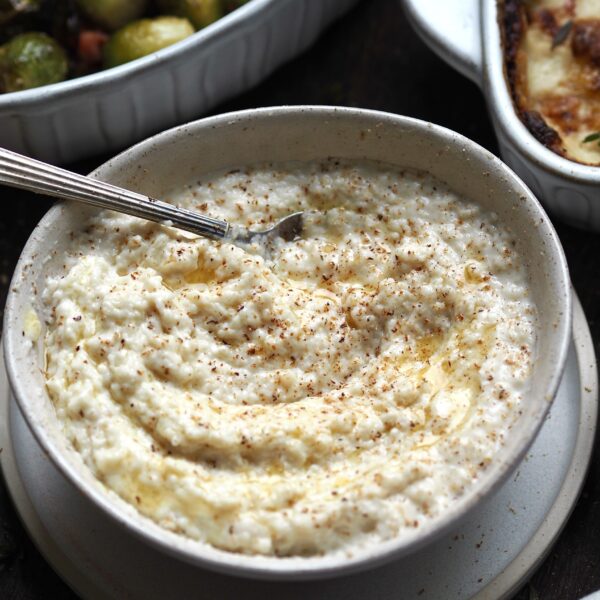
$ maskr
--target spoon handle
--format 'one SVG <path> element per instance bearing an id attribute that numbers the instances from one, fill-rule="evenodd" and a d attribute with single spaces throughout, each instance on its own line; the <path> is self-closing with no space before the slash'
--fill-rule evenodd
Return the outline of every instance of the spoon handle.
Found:
<path id="1" fill-rule="evenodd" d="M 218 220 L 153 199 L 146 196 L 44 163 L 5 149 L 0 148 L 0 183 L 10 186 L 64 199 L 74 200 L 138 217 L 182 229 L 203 236 L 219 240 L 226 236 L 230 227 L 227 222 Z"/>

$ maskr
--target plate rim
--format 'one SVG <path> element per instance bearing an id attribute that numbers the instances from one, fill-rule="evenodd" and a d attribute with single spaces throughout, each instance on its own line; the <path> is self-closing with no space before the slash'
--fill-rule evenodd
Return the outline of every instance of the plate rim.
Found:
<path id="1" fill-rule="evenodd" d="M 568 471 L 551 508 L 544 518 L 541 525 L 525 546 L 513 559 L 507 567 L 474 596 L 471 600 L 485 600 L 491 597 L 504 599 L 516 592 L 546 558 L 568 521 L 576 504 L 586 479 L 596 435 L 598 410 L 598 374 L 593 342 L 585 314 L 576 294 L 573 290 L 573 329 L 572 342 L 579 367 L 581 387 L 581 402 L 577 437 Z M 83 598 L 105 599 L 112 598 L 103 589 L 73 563 L 48 533 L 42 520 L 35 510 L 18 471 L 7 416 L 11 407 L 8 401 L 8 384 L 3 357 L 0 356 L 0 412 L 6 418 L 0 418 L 0 444 L 2 448 L 0 459 L 4 480 L 17 514 L 32 543 L 64 583 Z"/>
<path id="2" fill-rule="evenodd" d="M 575 291 L 573 290 L 573 309 L 572 340 L 580 372 L 581 386 L 580 392 L 581 398 L 578 433 L 571 461 L 567 474 L 552 506 L 538 529 L 526 545 L 504 570 L 487 584 L 472 600 L 487 600 L 492 596 L 500 600 L 508 598 L 522 586 L 547 557 L 569 520 L 578 500 L 586 479 L 592 455 L 597 429 L 598 405 L 598 376 L 595 352 L 590 330 L 582 305 Z"/>

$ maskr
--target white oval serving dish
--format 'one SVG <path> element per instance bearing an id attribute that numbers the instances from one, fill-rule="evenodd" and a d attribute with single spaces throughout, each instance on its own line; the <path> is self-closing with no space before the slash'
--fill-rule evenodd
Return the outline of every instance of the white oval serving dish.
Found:
<path id="1" fill-rule="evenodd" d="M 77 489 L 124 529 L 154 547 L 188 562 L 232 574 L 271 579 L 311 579 L 364 569 L 414 551 L 447 532 L 502 483 L 530 446 L 556 393 L 567 355 L 571 323 L 571 292 L 566 262 L 555 232 L 546 214 L 526 186 L 497 158 L 473 142 L 449 130 L 411 118 L 358 109 L 322 107 L 286 107 L 227 114 L 184 125 L 150 138 L 102 165 L 93 176 L 158 198 L 203 173 L 266 161 L 313 160 L 330 157 L 377 160 L 404 167 L 425 170 L 446 183 L 457 192 L 495 212 L 511 232 L 527 270 L 532 297 L 539 311 L 537 350 L 523 412 L 507 439 L 506 444 L 474 485 L 444 515 L 399 538 L 355 551 L 351 557 L 338 554 L 306 558 L 279 558 L 228 553 L 162 529 L 97 481 L 64 437 L 45 388 L 43 375 L 44 333 L 33 344 L 24 333 L 24 321 L 32 308 L 42 317 L 46 311 L 39 295 L 47 276 L 62 270 L 62 255 L 69 242 L 69 232 L 78 227 L 94 209 L 67 203 L 56 204 L 38 224 L 21 255 L 10 288 L 4 319 L 4 352 L 10 384 L 30 429 L 52 461 Z"/>
<path id="2" fill-rule="evenodd" d="M 101 72 L 30 90 L 0 95 L 0 146 L 49 162 L 60 164 L 123 148 L 161 130 L 198 117 L 220 102 L 254 86 L 279 66 L 308 47 L 328 24 L 355 4 L 357 0 L 252 0 L 245 5 L 179 43 L 132 62 Z"/>
<path id="3" fill-rule="evenodd" d="M 447 0 L 443 3 L 438 0 L 403 0 L 407 15 L 415 29 L 427 44 L 443 59 L 477 84 L 485 95 L 496 133 L 502 158 L 518 174 L 537 196 L 552 215 L 575 226 L 600 231 L 600 200 L 598 196 L 600 185 L 600 167 L 584 165 L 559 156 L 535 139 L 520 120 L 515 110 L 505 76 L 501 34 L 498 18 L 498 0 Z"/>

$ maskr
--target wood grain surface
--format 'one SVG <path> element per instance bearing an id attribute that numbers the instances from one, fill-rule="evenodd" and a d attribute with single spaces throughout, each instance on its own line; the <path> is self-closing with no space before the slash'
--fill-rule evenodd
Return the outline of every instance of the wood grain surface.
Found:
<path id="1" fill-rule="evenodd" d="M 398 0 L 363 0 L 353 10 L 328 29 L 309 51 L 281 68 L 265 82 L 249 92 L 217 108 L 214 113 L 263 106 L 307 104 L 342 105 L 375 109 L 418 117 L 456 130 L 497 154 L 497 146 L 483 98 L 478 88 L 435 57 L 410 29 Z M 600 454 L 596 448 L 584 489 L 573 513 L 558 541 L 542 565 L 516 596 L 515 600 L 575 600 L 600 588 Z M 0 483 L 0 600 L 72 599 L 76 597 L 51 569 L 29 540 L 13 508 L 5 486 Z M 597 353 L 600 336 L 600 235 L 578 230 L 556 222 L 556 227 L 566 252 L 574 285 L 588 318 Z M 8 284 L 18 256 L 29 234 L 51 203 L 42 198 L 0 187 L 2 214 L 0 221 L 0 306 L 4 306 Z M 75 171 L 88 172 L 108 157 L 71 165 Z"/>

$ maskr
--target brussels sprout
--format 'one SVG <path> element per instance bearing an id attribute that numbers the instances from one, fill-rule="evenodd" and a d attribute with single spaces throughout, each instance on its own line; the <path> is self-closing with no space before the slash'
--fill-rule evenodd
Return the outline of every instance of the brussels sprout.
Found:
<path id="1" fill-rule="evenodd" d="M 9 92 L 24 90 L 62 81 L 66 78 L 68 67 L 68 61 L 65 51 L 55 40 L 43 33 L 32 32 L 22 34 L 15 37 L 0 48 L 0 91 Z"/>
<path id="2" fill-rule="evenodd" d="M 107 68 L 116 66 L 144 56 L 184 39 L 195 32 L 192 25 L 187 19 L 167 16 L 150 19 L 144 19 L 133 22 L 113 34 L 111 38 L 104 48 L 104 63 Z"/>
<path id="3" fill-rule="evenodd" d="M 26 13 L 33 12 L 39 9 L 41 0 L 0 0 L 0 24 L 3 24 L 7 23 L 14 18 Z"/>
<path id="4" fill-rule="evenodd" d="M 130 22 L 142 16 L 146 9 L 148 4 L 148 0 L 76 0 L 79 7 L 83 14 L 88 17 L 97 24 L 111 31 L 116 30 L 124 26 Z"/>
<path id="5" fill-rule="evenodd" d="M 30 12 L 38 10 L 41 4 L 41 0 L 0 0 L 0 14 L 12 11 L 17 14 Z"/>
<path id="6" fill-rule="evenodd" d="M 41 2 L 41 0 L 0 0 L 0 10 L 4 10 L 11 9 L 17 11 L 28 11 L 38 9 Z"/>
<path id="7" fill-rule="evenodd" d="M 223 16 L 223 12 L 221 0 L 159 0 L 159 8 L 163 13 L 176 15 L 187 18 L 198 29 L 205 27 Z"/>

